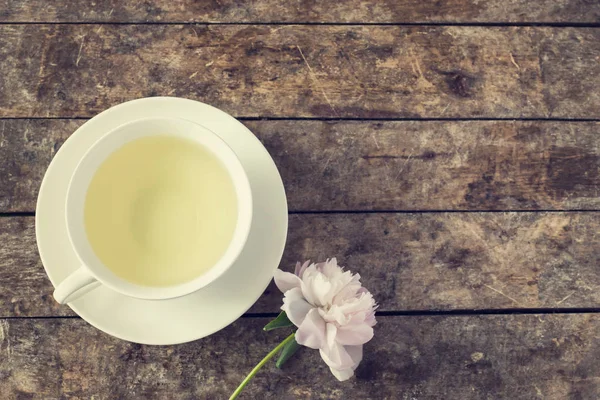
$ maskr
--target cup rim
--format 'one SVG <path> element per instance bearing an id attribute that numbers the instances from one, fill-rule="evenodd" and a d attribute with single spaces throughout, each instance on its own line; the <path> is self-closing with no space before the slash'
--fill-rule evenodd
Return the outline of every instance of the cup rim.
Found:
<path id="1" fill-rule="evenodd" d="M 184 296 L 209 285 L 223 275 L 239 257 L 247 242 L 252 222 L 253 210 L 253 198 L 249 180 L 243 165 L 231 147 L 213 131 L 197 123 L 182 118 L 168 117 L 150 117 L 136 119 L 122 124 L 106 133 L 88 149 L 78 163 L 71 176 L 67 190 L 65 217 L 68 237 L 74 251 L 82 265 L 100 282 L 115 291 L 131 297 L 149 300 L 164 300 Z M 236 195 L 238 216 L 231 241 L 218 261 L 204 273 L 187 282 L 169 286 L 143 286 L 126 280 L 118 276 L 100 261 L 91 248 L 83 222 L 84 203 L 88 187 L 99 166 L 112 154 L 123 145 L 139 138 L 153 136 L 168 136 L 188 138 L 208 148 L 220 161 L 232 180 Z M 164 132 L 146 134 L 138 127 L 145 124 L 168 126 Z M 94 166 L 91 172 L 82 170 Z M 80 211 L 76 216 L 75 211 Z"/>

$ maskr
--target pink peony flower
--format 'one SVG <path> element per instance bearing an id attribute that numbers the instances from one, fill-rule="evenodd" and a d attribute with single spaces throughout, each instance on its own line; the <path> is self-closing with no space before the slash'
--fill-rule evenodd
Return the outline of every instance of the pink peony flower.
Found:
<path id="1" fill-rule="evenodd" d="M 325 262 L 309 265 L 308 261 L 302 265 L 298 263 L 294 274 L 278 270 L 275 274 L 275 283 L 284 295 L 282 310 L 285 311 L 290 321 L 298 327 L 295 338 L 299 344 L 315 349 L 319 349 L 321 356 L 336 378 L 341 381 L 349 379 L 362 359 L 362 346 L 374 336 L 373 327 L 376 323 L 375 314 L 376 304 L 370 292 L 361 286 L 359 275 L 350 272 L 337 265 L 337 260 L 333 258 Z"/>

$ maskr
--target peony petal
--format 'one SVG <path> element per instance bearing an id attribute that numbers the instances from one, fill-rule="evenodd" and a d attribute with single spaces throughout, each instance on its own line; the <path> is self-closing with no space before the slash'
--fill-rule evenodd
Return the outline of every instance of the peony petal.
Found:
<path id="1" fill-rule="evenodd" d="M 359 280 L 352 275 L 349 271 L 344 272 L 341 268 L 337 266 L 335 258 L 326 262 L 310 265 L 305 269 L 302 275 L 303 289 L 304 294 L 309 303 L 321 307 L 328 307 L 337 302 L 342 303 L 346 300 L 353 300 L 356 296 L 356 292 L 361 286 Z"/>
<path id="2" fill-rule="evenodd" d="M 335 324 L 327 323 L 326 326 L 326 340 L 328 348 L 332 348 L 335 344 L 338 330 Z"/>
<path id="3" fill-rule="evenodd" d="M 332 285 L 331 283 L 324 274 L 320 273 L 316 275 L 312 281 L 311 287 L 314 298 L 314 305 L 319 306 L 325 306 L 330 304 L 330 301 L 333 296 L 330 293 L 332 289 Z"/>
<path id="4" fill-rule="evenodd" d="M 274 277 L 275 283 L 279 290 L 283 293 L 294 288 L 301 286 L 301 281 L 299 277 L 294 274 L 277 269 L 275 272 Z"/>
<path id="5" fill-rule="evenodd" d="M 320 354 L 323 359 L 328 366 L 335 369 L 343 369 L 352 368 L 355 364 L 351 356 L 346 350 L 342 344 L 335 342 L 333 346 L 326 346 L 320 349 Z"/>
<path id="6" fill-rule="evenodd" d="M 348 271 L 346 271 L 340 280 L 342 284 L 332 300 L 332 304 L 336 304 L 340 305 L 347 301 L 358 297 L 361 291 L 366 291 L 366 289 L 362 288 L 360 281 L 360 276 L 357 274 L 353 275 Z"/>
<path id="7" fill-rule="evenodd" d="M 362 344 L 357 346 L 345 346 L 345 349 L 353 361 L 354 365 L 353 369 L 357 369 L 356 368 L 362 360 L 363 356 L 363 348 Z"/>
<path id="8" fill-rule="evenodd" d="M 333 259 L 327 259 L 326 262 L 320 264 L 320 268 L 321 272 L 325 274 L 328 278 L 335 278 L 342 274 L 344 272 L 341 268 L 337 266 L 337 262 L 336 258 L 331 258 Z"/>
<path id="9" fill-rule="evenodd" d="M 339 380 L 337 381 L 345 381 L 352 377 L 354 374 L 354 370 L 353 368 L 341 369 L 330 368 L 330 370 L 334 376 Z"/>
<path id="10" fill-rule="evenodd" d="M 306 300 L 311 304 L 317 306 L 318 302 L 317 296 L 314 291 L 314 283 L 317 278 L 321 273 L 315 268 L 313 264 L 306 269 L 303 275 L 301 282 L 301 286 L 302 292 Z"/>
<path id="11" fill-rule="evenodd" d="M 325 345 L 325 322 L 320 316 L 317 309 L 312 308 L 308 313 L 299 327 L 295 337 L 298 343 L 307 347 L 315 349 L 319 349 Z"/>
<path id="12" fill-rule="evenodd" d="M 314 308 L 303 298 L 302 292 L 300 288 L 293 288 L 293 289 L 286 291 L 284 297 L 283 301 L 284 303 L 281 308 L 287 315 L 291 322 L 298 327 L 300 327 L 305 319 L 306 315 Z"/>
<path id="13" fill-rule="evenodd" d="M 357 325 L 349 325 L 341 327 L 337 329 L 336 339 L 338 343 L 347 346 L 355 346 L 364 344 L 373 338 L 374 332 L 372 327 L 366 324 L 362 323 Z"/>
<path id="14" fill-rule="evenodd" d="M 322 262 L 314 264 L 317 271 L 322 272 L 323 269 L 326 265 L 328 261 L 328 259 L 326 262 Z"/>
<path id="15" fill-rule="evenodd" d="M 338 324 L 343 325 L 349 324 L 354 317 L 360 315 L 360 322 L 364 321 L 368 315 L 371 315 L 376 307 L 375 301 L 369 292 L 365 292 L 360 294 L 357 298 L 349 299 L 340 304 L 333 304 L 329 309 L 324 317 L 324 319 L 328 322 L 336 321 Z M 370 318 L 372 326 L 373 319 Z"/>
<path id="16" fill-rule="evenodd" d="M 348 379 L 353 376 L 355 370 L 358 366 L 362 359 L 363 353 L 363 346 L 361 345 L 359 346 L 345 346 L 344 349 L 352 361 L 352 365 L 347 368 L 335 368 L 330 366 L 330 369 L 333 375 L 340 381 L 344 381 Z"/>
<path id="17" fill-rule="evenodd" d="M 301 265 L 299 262 L 297 262 L 295 270 L 295 275 L 296 275 L 301 278 L 302 278 L 303 274 L 310 264 L 310 261 L 306 261 L 305 263 Z"/>
<path id="18" fill-rule="evenodd" d="M 337 322 L 341 326 L 342 326 L 348 323 L 352 317 L 352 315 L 350 312 L 346 313 L 344 309 L 338 306 L 333 305 L 330 309 L 326 318 L 325 319 L 329 322 L 333 321 Z"/>
<path id="19" fill-rule="evenodd" d="M 330 260 L 328 259 L 325 263 L 321 263 L 320 270 L 329 280 L 339 282 L 343 282 L 342 287 L 346 283 L 352 278 L 352 274 L 349 272 L 345 272 L 342 267 L 337 265 L 337 260 L 334 258 Z"/>
<path id="20" fill-rule="evenodd" d="M 370 326 L 374 326 L 376 323 L 375 312 L 374 310 L 372 311 L 367 313 L 367 314 L 365 318 L 365 323 L 369 325 Z"/>

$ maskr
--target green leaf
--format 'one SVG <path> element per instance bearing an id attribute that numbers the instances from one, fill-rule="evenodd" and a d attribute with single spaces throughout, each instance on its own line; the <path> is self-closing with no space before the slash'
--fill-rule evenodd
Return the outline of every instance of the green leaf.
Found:
<path id="1" fill-rule="evenodd" d="M 285 312 L 283 310 L 275 319 L 267 324 L 263 329 L 265 331 L 269 331 L 274 329 L 286 327 L 293 326 L 293 324 L 288 318 Z"/>
<path id="2" fill-rule="evenodd" d="M 300 347 L 300 345 L 296 342 L 295 337 L 294 339 L 290 341 L 286 344 L 282 350 L 280 355 L 276 363 L 277 368 L 281 368 L 286 361 L 293 356 Z"/>

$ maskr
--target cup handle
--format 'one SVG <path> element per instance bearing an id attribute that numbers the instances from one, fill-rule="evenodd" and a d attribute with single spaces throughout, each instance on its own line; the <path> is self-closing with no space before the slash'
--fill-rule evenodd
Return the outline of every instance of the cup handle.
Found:
<path id="1" fill-rule="evenodd" d="M 99 283 L 88 271 L 85 267 L 82 266 L 59 284 L 56 288 L 53 294 L 56 301 L 60 304 L 66 304 L 73 301 L 97 287 Z"/>

